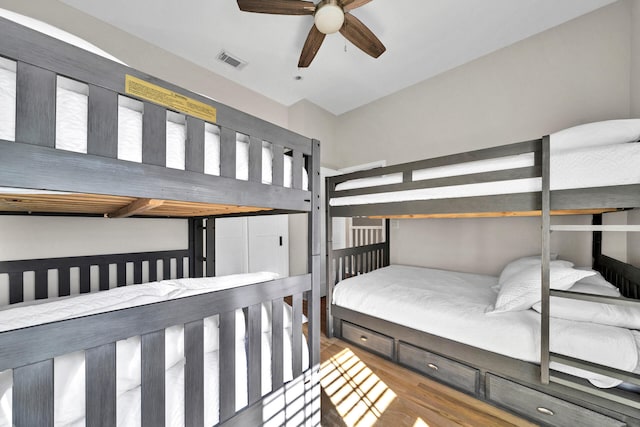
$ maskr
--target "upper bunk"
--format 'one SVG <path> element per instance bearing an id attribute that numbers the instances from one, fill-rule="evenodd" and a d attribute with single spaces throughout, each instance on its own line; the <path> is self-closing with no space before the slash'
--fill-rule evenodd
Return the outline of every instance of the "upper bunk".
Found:
<path id="1" fill-rule="evenodd" d="M 550 199 L 550 211 L 552 215 L 571 214 L 591 214 L 640 206 L 640 144 L 636 143 L 640 138 L 640 120 L 613 120 L 576 126 L 539 139 L 335 176 L 327 179 L 328 210 L 333 217 L 424 218 L 522 216 L 541 215 L 546 194 Z"/>
<path id="2" fill-rule="evenodd" d="M 305 137 L 99 55 L 0 17 L 0 212 L 84 214 L 120 217 L 135 215 L 173 217 L 194 217 L 261 212 L 311 212 L 312 200 L 309 176 L 319 169 L 319 142 Z"/>

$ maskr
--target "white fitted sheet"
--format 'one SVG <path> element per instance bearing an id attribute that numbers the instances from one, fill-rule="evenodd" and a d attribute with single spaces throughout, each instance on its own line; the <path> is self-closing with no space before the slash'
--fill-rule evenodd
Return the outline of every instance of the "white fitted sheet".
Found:
<path id="1" fill-rule="evenodd" d="M 334 291 L 333 302 L 340 306 L 462 343 L 525 361 L 539 363 L 540 357 L 540 315 L 532 310 L 528 310 L 490 315 L 484 313 L 488 307 L 494 305 L 497 294 L 492 288 L 497 282 L 497 277 L 407 266 L 394 265 L 344 280 L 337 285 Z M 637 342 L 638 332 L 616 327 L 554 318 L 551 322 L 550 342 L 551 351 L 584 359 L 630 372 L 640 372 L 638 368 L 640 349 Z M 566 366 L 553 363 L 552 368 L 585 378 L 599 387 L 612 387 L 618 385 L 620 381 Z"/>
<path id="2" fill-rule="evenodd" d="M 13 305 L 0 309 L 0 332 L 50 322 L 225 289 L 274 279 L 278 277 L 276 273 L 263 272 L 210 278 L 168 280 L 140 285 L 122 287 L 103 292 Z M 55 389 L 54 414 L 55 425 L 84 425 L 85 398 L 84 352 L 77 352 L 54 358 Z M 117 406 L 119 425 L 140 425 L 140 337 L 133 337 L 117 343 Z M 219 319 L 217 315 L 204 320 L 205 384 L 205 398 L 208 403 L 205 417 L 208 425 L 217 424 L 219 414 L 218 353 Z M 180 325 L 165 329 L 166 339 L 165 370 L 166 390 L 182 390 L 184 380 L 184 331 Z M 247 363 L 245 347 L 245 319 L 242 310 L 236 310 L 236 408 L 240 409 L 247 405 Z M 12 376 L 11 369 L 0 373 L 0 426 L 11 426 L 11 408 Z M 271 352 L 270 305 L 263 308 L 263 367 L 268 368 L 263 375 L 263 389 L 269 392 L 271 383 L 270 368 Z M 166 413 L 169 426 L 184 426 L 184 393 L 168 391 Z M 284 369 L 285 381 L 292 379 L 291 358 L 291 308 L 285 304 L 284 315 Z M 308 347 L 302 346 L 304 368 L 308 367 Z"/>
<path id="3" fill-rule="evenodd" d="M 564 151 L 552 152 L 550 160 L 550 189 L 555 190 L 633 184 L 640 183 L 640 143 L 622 143 L 598 146 L 594 146 Z M 426 200 L 541 191 L 541 178 L 524 179 L 441 187 L 335 198 L 331 199 L 330 204 L 336 206 L 393 202 L 412 200 Z M 533 154 L 526 154 L 413 171 L 413 181 L 524 167 L 533 166 Z M 402 174 L 391 174 L 379 177 L 366 178 L 340 183 L 335 189 L 342 190 L 398 183 L 402 183 Z"/>

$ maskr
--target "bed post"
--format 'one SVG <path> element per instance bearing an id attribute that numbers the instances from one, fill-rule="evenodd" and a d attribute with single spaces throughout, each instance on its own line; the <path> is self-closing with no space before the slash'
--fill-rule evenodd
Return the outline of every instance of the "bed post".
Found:
<path id="1" fill-rule="evenodd" d="M 550 375 L 549 370 L 550 363 L 549 344 L 549 336 L 550 284 L 550 204 L 550 137 L 547 135 L 542 138 L 541 155 L 542 170 L 541 213 L 542 224 L 541 249 L 541 303 L 542 307 L 541 314 L 541 361 L 540 365 L 541 371 L 541 384 L 549 384 Z"/>
<path id="2" fill-rule="evenodd" d="M 215 217 L 211 216 L 206 219 L 206 255 L 205 259 L 206 261 L 206 277 L 215 277 L 215 235 Z"/>
<path id="3" fill-rule="evenodd" d="M 311 389 L 308 395 L 311 400 L 308 406 L 310 415 L 307 421 L 311 420 L 311 425 L 320 424 L 320 384 L 319 380 L 320 360 L 320 337 L 321 329 L 320 325 L 321 319 L 320 307 L 321 289 L 321 270 L 320 201 L 320 141 L 313 139 L 312 144 L 311 166 L 309 170 L 309 186 L 312 193 L 311 200 L 311 210 L 308 219 L 308 267 L 311 274 L 311 289 L 308 293 L 307 297 L 309 322 L 308 326 L 311 375 Z"/>
<path id="4" fill-rule="evenodd" d="M 189 257 L 189 277 L 203 277 L 203 266 L 202 262 L 204 257 L 203 246 L 203 237 L 202 233 L 203 225 L 202 227 L 203 220 L 200 218 L 190 218 L 188 221 L 188 234 L 189 241 L 188 245 Z"/>
<path id="5" fill-rule="evenodd" d="M 602 231 L 596 231 L 594 230 L 592 234 L 592 268 L 597 271 L 600 271 L 601 266 L 602 244 Z M 592 225 L 597 226 L 602 225 L 602 214 L 593 214 Z"/>
<path id="6" fill-rule="evenodd" d="M 384 256 L 383 260 L 384 266 L 389 266 L 390 264 L 390 224 L 391 226 L 390 221 L 392 221 L 388 218 L 386 219 L 385 220 L 385 242 Z"/>
<path id="7" fill-rule="evenodd" d="M 333 336 L 333 318 L 331 312 L 331 308 L 334 283 L 333 266 L 334 261 L 333 252 L 333 244 L 332 240 L 333 230 L 333 224 L 330 203 L 329 204 L 334 188 L 333 182 L 328 176 L 325 180 L 325 217 L 326 225 L 325 229 L 326 235 L 326 263 L 325 267 L 326 273 L 326 333 L 327 337 L 332 338 Z"/>

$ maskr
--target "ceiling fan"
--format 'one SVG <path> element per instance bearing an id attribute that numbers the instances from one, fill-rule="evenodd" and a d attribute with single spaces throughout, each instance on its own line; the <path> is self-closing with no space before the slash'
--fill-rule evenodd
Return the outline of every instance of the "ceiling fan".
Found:
<path id="1" fill-rule="evenodd" d="M 379 57 L 386 49 L 377 37 L 358 19 L 348 12 L 366 4 L 372 0 L 323 0 L 316 4 L 310 1 L 300 0 L 236 0 L 241 11 L 285 15 L 314 15 L 314 23 L 307 37 L 300 56 L 298 67 L 308 67 L 316 55 L 326 35 L 339 31 L 347 39 L 364 52 L 375 58 Z"/>

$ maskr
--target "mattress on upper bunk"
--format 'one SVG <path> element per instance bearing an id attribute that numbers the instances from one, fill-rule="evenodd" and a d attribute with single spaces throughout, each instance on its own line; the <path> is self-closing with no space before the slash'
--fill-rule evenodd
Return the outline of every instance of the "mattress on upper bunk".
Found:
<path id="1" fill-rule="evenodd" d="M 526 309 L 490 314 L 496 304 L 498 277 L 410 266 L 392 265 L 369 273 L 346 279 L 336 285 L 333 296 L 333 303 L 342 307 L 485 350 L 529 362 L 540 363 L 540 315 L 532 309 Z M 571 356 L 626 371 L 640 373 L 640 331 L 596 323 L 576 321 L 553 317 L 551 321 L 550 338 L 550 348 L 552 352 Z M 621 383 L 617 380 L 553 362 L 551 368 L 585 378 L 598 387 L 614 387 Z M 640 324 L 640 310 L 636 310 L 635 324 Z M 538 272 L 537 296 L 539 294 L 539 267 L 535 266 Z M 556 302 L 552 300 L 552 315 Z"/>
<path id="2" fill-rule="evenodd" d="M 95 314 L 233 288 L 273 280 L 279 277 L 277 273 L 261 272 L 216 277 L 177 279 L 114 288 L 107 291 L 14 304 L 0 309 L 0 333 L 11 330 Z M 82 426 L 85 422 L 85 367 L 84 350 L 54 358 L 54 425 L 59 426 Z M 141 345 L 139 335 L 116 342 L 116 374 L 117 418 L 119 426 L 139 426 L 141 422 Z M 184 426 L 184 383 L 184 332 L 182 324 L 165 329 L 165 377 L 166 401 L 165 414 L 168 426 Z M 219 422 L 219 315 L 204 319 L 204 361 L 205 419 L 207 426 Z M 246 320 L 242 310 L 236 310 L 235 348 L 236 386 L 236 411 L 248 405 L 248 373 L 246 349 Z M 271 304 L 262 304 L 262 395 L 271 392 Z M 0 427 L 12 426 L 12 370 L 0 371 Z M 283 327 L 284 381 L 292 380 L 292 311 L 290 306 L 283 302 Z M 308 349 L 303 335 L 302 355 L 303 369 L 309 366 Z"/>
<path id="3" fill-rule="evenodd" d="M 630 119 L 591 123 L 567 129 L 550 135 L 550 190 L 557 190 L 635 184 L 640 183 L 640 144 L 634 143 L 640 139 L 640 119 Z M 534 192 L 541 190 L 541 178 L 536 178 L 521 179 L 440 187 L 331 198 L 330 205 L 335 206 L 396 202 L 412 200 L 425 200 Z M 523 154 L 412 171 L 412 181 L 416 181 L 528 167 L 534 166 L 534 153 Z M 336 185 L 336 191 L 403 183 L 402 172 L 387 175 L 351 180 Z"/>

